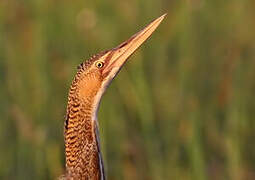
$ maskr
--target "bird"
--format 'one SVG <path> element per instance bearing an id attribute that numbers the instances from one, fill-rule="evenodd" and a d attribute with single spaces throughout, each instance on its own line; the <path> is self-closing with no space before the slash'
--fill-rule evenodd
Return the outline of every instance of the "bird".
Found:
<path id="1" fill-rule="evenodd" d="M 67 106 L 64 127 L 65 155 L 66 164 L 65 165 L 65 173 L 58 179 L 73 180 L 104 180 L 106 179 L 101 150 L 100 148 L 99 129 L 99 124 L 97 118 L 97 113 L 102 96 L 111 82 L 126 62 L 129 57 L 148 39 L 167 14 L 164 14 L 153 21 L 140 31 L 116 47 L 112 49 L 98 53 L 86 61 L 82 62 L 77 68 L 78 68 L 77 72 L 72 82 L 69 90 Z"/>

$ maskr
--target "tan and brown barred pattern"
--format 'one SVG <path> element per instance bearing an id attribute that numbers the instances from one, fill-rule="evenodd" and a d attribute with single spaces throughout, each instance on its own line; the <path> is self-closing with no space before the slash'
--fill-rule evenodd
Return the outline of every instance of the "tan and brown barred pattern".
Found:
<path id="1" fill-rule="evenodd" d="M 98 73 L 86 72 L 91 65 L 97 58 L 95 57 L 87 61 L 87 63 L 82 64 L 71 86 L 69 94 L 65 126 L 65 131 L 66 165 L 67 173 L 66 178 L 73 179 L 89 179 L 94 180 L 101 179 L 102 174 L 101 176 L 99 170 L 101 165 L 100 156 L 100 151 L 98 147 L 97 136 L 95 129 L 97 129 L 96 119 L 93 119 L 93 104 L 96 93 L 100 87 L 100 74 Z"/>

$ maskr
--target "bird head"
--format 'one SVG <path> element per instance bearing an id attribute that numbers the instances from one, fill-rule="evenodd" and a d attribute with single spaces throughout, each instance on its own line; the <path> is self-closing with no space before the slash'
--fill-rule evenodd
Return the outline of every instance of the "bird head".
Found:
<path id="1" fill-rule="evenodd" d="M 93 101 L 93 106 L 97 109 L 99 103 L 102 95 L 105 91 L 108 86 L 114 78 L 118 73 L 125 63 L 130 55 L 132 55 L 139 46 L 144 43 L 146 39 L 148 39 L 161 22 L 164 19 L 165 15 L 163 15 L 156 19 L 146 26 L 146 27 L 118 46 L 112 49 L 98 54 L 92 57 L 88 60 L 82 63 L 78 68 L 79 70 L 77 74 L 79 81 L 78 86 L 79 84 L 79 96 L 84 99 L 88 99 Z"/>

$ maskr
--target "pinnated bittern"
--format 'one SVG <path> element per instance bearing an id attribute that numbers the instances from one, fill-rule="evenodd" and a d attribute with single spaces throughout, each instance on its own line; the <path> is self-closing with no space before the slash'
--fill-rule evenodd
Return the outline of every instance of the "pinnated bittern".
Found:
<path id="1" fill-rule="evenodd" d="M 98 54 L 92 57 L 78 66 L 78 71 L 71 85 L 69 93 L 68 100 L 64 131 L 65 141 L 66 169 L 66 174 L 60 179 L 69 179 L 104 180 L 105 178 L 103 162 L 100 147 L 97 116 L 98 107 L 102 96 L 108 86 L 132 53 L 150 36 L 165 17 L 163 14 L 162 16 L 153 21 L 142 30 L 115 48 Z"/>

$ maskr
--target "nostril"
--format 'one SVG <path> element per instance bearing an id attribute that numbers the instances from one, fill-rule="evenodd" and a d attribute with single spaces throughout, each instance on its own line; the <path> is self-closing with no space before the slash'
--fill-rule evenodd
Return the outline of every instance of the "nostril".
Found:
<path id="1" fill-rule="evenodd" d="M 121 48 L 127 45 L 127 42 L 125 42 L 121 44 L 119 48 Z"/>

